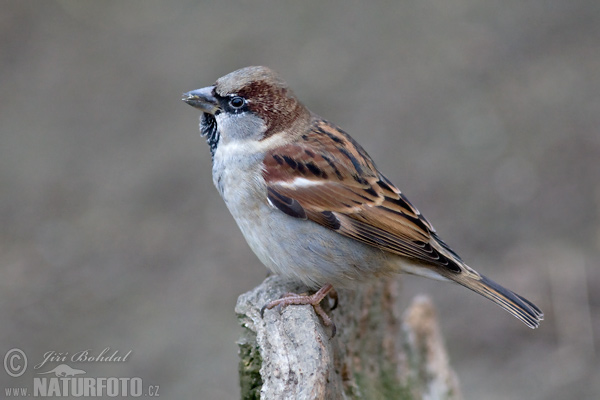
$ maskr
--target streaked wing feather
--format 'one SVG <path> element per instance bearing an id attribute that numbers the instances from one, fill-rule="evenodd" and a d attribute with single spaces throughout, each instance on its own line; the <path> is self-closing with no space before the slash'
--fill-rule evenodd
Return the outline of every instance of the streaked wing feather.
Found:
<path id="1" fill-rule="evenodd" d="M 264 176 L 268 186 L 270 202 L 286 214 L 300 218 L 305 217 L 341 234 L 367 244 L 423 263 L 449 267 L 454 271 L 458 267 L 442 253 L 436 244 L 438 239 L 432 226 L 390 181 L 378 172 L 373 162 L 363 149 L 344 132 L 326 122 L 320 120 L 315 122 L 310 135 L 305 135 L 302 140 L 271 151 L 266 155 Z M 340 146 L 340 135 L 345 140 L 346 146 Z"/>
<path id="2" fill-rule="evenodd" d="M 271 204 L 292 217 L 308 219 L 341 234 L 371 246 L 411 259 L 415 262 L 434 267 L 437 273 L 466 287 L 488 298 L 532 328 L 536 328 L 543 317 L 543 313 L 529 301 L 481 275 L 463 263 L 459 256 L 438 237 L 433 227 L 390 181 L 378 172 L 372 161 L 362 148 L 341 130 L 321 120 L 315 120 L 312 132 L 301 140 L 273 150 L 266 155 L 263 174 L 268 187 L 268 197 Z"/>

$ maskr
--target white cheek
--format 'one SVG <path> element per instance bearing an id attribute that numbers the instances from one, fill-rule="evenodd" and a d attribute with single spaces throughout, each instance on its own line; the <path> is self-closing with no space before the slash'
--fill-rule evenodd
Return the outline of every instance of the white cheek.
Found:
<path id="1" fill-rule="evenodd" d="M 249 113 L 235 114 L 231 114 L 223 112 L 216 116 L 217 125 L 221 134 L 221 136 L 224 142 L 231 142 L 241 140 L 250 139 L 259 140 L 263 135 L 266 130 L 266 126 L 261 119 Z"/>
<path id="2" fill-rule="evenodd" d="M 264 139 L 244 138 L 240 138 L 236 140 L 230 140 L 228 141 L 222 140 L 216 150 L 215 156 L 215 160 L 231 161 L 235 159 L 261 157 L 268 151 L 274 148 L 285 145 L 289 142 L 289 138 L 284 134 L 276 134 Z M 303 180 L 311 182 L 305 179 Z"/>

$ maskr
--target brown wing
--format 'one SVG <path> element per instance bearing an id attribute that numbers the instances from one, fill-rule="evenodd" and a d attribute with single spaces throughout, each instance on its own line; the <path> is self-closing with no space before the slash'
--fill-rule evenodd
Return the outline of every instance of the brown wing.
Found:
<path id="1" fill-rule="evenodd" d="M 264 177 L 268 186 L 268 199 L 271 204 L 290 216 L 311 220 L 344 235 L 370 245 L 423 263 L 444 266 L 456 272 L 462 271 L 453 258 L 460 262 L 459 257 L 437 237 L 432 226 L 390 181 L 379 173 L 367 153 L 349 136 L 338 128 L 322 120 L 314 122 L 310 132 L 297 141 L 270 151 L 265 158 Z"/>
<path id="2" fill-rule="evenodd" d="M 344 132 L 322 120 L 317 120 L 314 124 L 311 131 L 298 140 L 269 152 L 265 159 L 264 177 L 268 186 L 268 200 L 274 207 L 295 218 L 309 219 L 341 234 L 367 244 L 430 266 L 438 266 L 436 272 L 488 298 L 532 328 L 537 328 L 544 314 L 532 303 L 471 269 L 436 234 L 432 226 L 389 180 L 379 173 L 366 152 Z"/>

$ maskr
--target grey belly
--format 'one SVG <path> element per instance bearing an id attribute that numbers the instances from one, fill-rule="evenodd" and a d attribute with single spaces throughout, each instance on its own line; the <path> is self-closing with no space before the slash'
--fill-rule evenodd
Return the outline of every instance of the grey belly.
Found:
<path id="1" fill-rule="evenodd" d="M 248 243 L 260 260 L 273 272 L 300 281 L 314 288 L 330 283 L 337 287 L 350 287 L 366 279 L 397 270 L 397 257 L 385 252 L 344 236 L 311 221 L 297 219 L 289 216 L 267 204 L 260 204 L 253 207 L 244 207 L 244 214 L 236 215 L 232 213 Z"/>

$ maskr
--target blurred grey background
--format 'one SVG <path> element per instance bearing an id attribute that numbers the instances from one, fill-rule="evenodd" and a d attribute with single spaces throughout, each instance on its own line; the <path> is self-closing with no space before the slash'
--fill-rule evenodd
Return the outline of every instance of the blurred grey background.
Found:
<path id="1" fill-rule="evenodd" d="M 402 277 L 402 302 L 421 292 L 431 295 L 437 307 L 451 358 L 467 399 L 596 399 L 600 397 L 600 71 L 600 2 L 594 0 L 485 1 L 481 0 L 359 1 L 220 2 L 149 1 L 2 1 L 0 17 L 0 235 L 0 357 L 16 346 L 29 356 L 29 371 L 19 379 L 0 372 L 0 388 L 32 385 L 33 367 L 49 351 L 73 353 L 88 349 L 98 354 L 104 348 L 132 353 L 126 363 L 70 364 L 92 376 L 141 377 L 146 385 L 160 385 L 161 398 L 237 399 L 237 339 L 240 330 L 233 309 L 237 296 L 261 282 L 267 272 L 247 246 L 211 182 L 209 150 L 198 132 L 198 112 L 180 101 L 180 93 L 211 84 L 220 76 L 246 65 L 267 65 L 279 71 L 309 108 L 346 129 L 366 148 L 383 172 L 404 191 L 436 227 L 441 236 L 475 268 L 540 305 L 547 317 L 539 330 L 533 332 L 493 304 L 459 287 L 412 277 Z"/>

